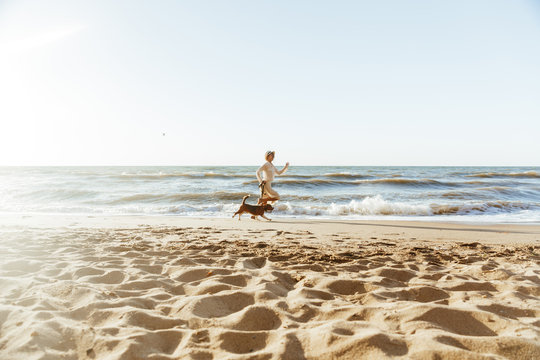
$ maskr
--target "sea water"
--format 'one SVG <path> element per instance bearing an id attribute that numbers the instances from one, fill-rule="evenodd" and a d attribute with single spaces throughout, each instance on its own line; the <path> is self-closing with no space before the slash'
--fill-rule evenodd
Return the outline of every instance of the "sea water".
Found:
<path id="1" fill-rule="evenodd" d="M 336 166 L 292 166 L 285 174 L 276 178 L 272 185 L 282 198 L 275 206 L 273 218 L 375 219 L 529 223 L 540 223 L 540 167 L 358 167 Z M 230 217 L 237 209 L 244 195 L 251 195 L 247 203 L 255 203 L 260 192 L 255 174 L 257 166 L 202 166 L 198 167 L 0 167 L 0 213 L 10 214 L 165 215 L 196 217 Z"/>

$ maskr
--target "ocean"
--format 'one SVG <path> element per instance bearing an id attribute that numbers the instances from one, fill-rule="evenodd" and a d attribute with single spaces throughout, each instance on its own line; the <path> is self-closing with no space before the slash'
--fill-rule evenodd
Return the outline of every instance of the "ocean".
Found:
<path id="1" fill-rule="evenodd" d="M 540 167 L 359 167 L 337 166 L 291 166 L 287 173 L 277 177 L 272 186 L 282 197 L 269 217 L 282 218 L 425 220 L 475 222 L 540 223 Z M 0 214 L 155 215 L 197 217 L 231 217 L 238 207 L 244 195 L 251 195 L 247 203 L 256 203 L 259 192 L 254 166 L 199 166 L 193 167 L 0 167 Z"/>

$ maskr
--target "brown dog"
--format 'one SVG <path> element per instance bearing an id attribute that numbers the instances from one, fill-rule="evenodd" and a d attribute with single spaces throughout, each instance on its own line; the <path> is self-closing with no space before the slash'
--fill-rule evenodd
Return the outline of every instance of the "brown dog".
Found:
<path id="1" fill-rule="evenodd" d="M 252 214 L 252 219 L 254 219 L 258 216 L 260 216 L 269 221 L 272 221 L 264 215 L 265 211 L 270 212 L 274 209 L 273 208 L 270 204 L 258 205 L 254 205 L 246 204 L 245 202 L 249 195 L 245 195 L 243 199 L 242 203 L 238 211 L 232 216 L 234 218 L 238 213 L 238 215 L 240 221 L 241 214 L 245 212 Z"/>

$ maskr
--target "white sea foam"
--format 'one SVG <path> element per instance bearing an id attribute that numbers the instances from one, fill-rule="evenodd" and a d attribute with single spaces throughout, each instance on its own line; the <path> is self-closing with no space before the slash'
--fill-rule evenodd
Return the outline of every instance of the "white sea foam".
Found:
<path id="1" fill-rule="evenodd" d="M 391 202 L 384 199 L 379 195 L 372 197 L 367 197 L 361 201 L 353 200 L 348 203 L 342 204 L 332 203 L 328 205 L 295 205 L 288 202 L 281 203 L 276 206 L 276 210 L 284 213 L 290 215 L 330 216 L 335 217 L 357 215 L 419 215 L 424 216 L 433 214 L 429 205 L 417 204 L 417 205 L 398 202 Z"/>
<path id="2" fill-rule="evenodd" d="M 416 204 L 418 205 L 398 202 L 390 202 L 385 200 L 379 195 L 372 197 L 367 197 L 361 201 L 352 200 L 349 204 L 341 205 L 331 204 L 329 210 L 329 214 L 334 216 L 345 215 L 431 215 L 431 210 L 428 205 Z"/>

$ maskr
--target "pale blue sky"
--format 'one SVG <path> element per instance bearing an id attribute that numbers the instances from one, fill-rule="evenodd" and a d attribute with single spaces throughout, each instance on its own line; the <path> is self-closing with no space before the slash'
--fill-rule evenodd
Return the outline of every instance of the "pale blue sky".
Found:
<path id="1" fill-rule="evenodd" d="M 0 1 L 0 165 L 254 165 L 262 162 L 266 149 L 277 150 L 276 164 L 288 161 L 293 165 L 540 165 L 540 2 L 531 0 L 483 1 L 192 1 Z"/>

